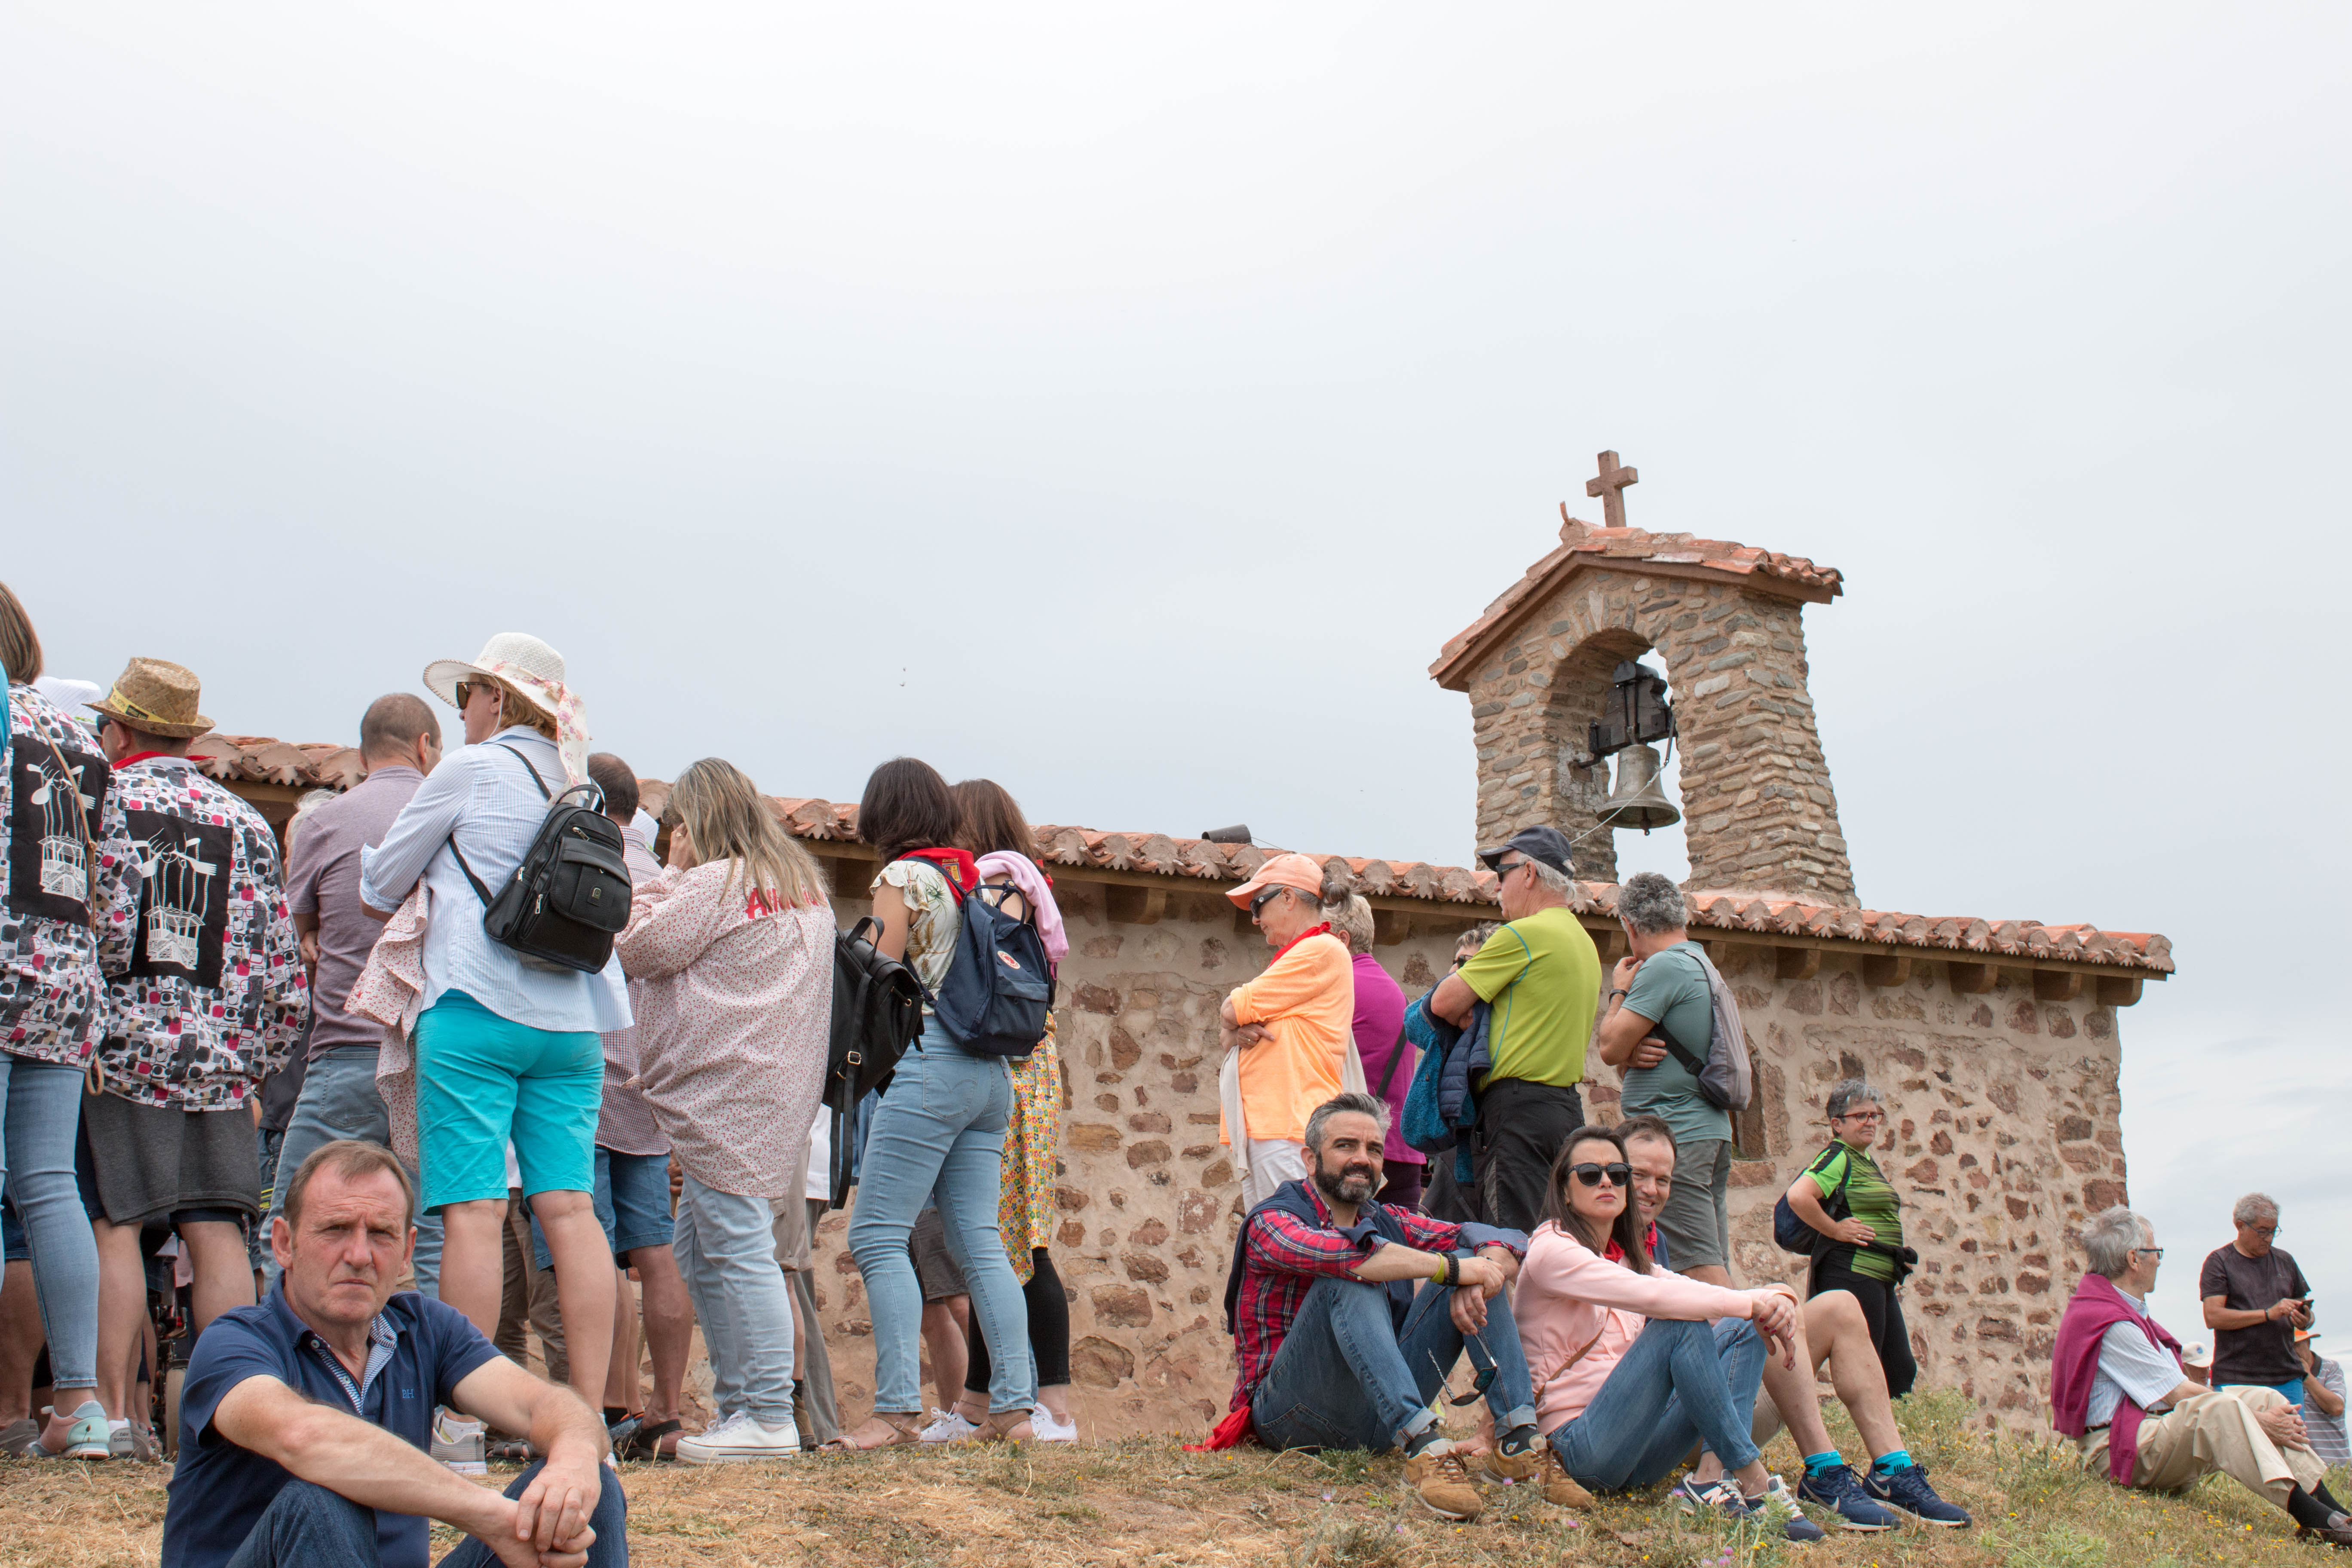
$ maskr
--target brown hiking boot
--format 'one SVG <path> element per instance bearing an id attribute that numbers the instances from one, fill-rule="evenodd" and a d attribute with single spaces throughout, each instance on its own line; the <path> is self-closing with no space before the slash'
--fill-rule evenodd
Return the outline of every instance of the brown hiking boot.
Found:
<path id="1" fill-rule="evenodd" d="M 1469 1473 L 1461 1447 L 1449 1439 L 1439 1438 L 1406 1459 L 1404 1473 L 1405 1484 L 1413 1488 L 1423 1504 L 1439 1516 L 1456 1521 L 1475 1520 L 1483 1509 L 1483 1499 Z"/>
<path id="2" fill-rule="evenodd" d="M 1505 1454 L 1498 1449 L 1487 1450 L 1480 1456 L 1483 1469 L 1489 1478 L 1518 1484 L 1535 1484 L 1540 1487 L 1545 1500 L 1558 1506 L 1580 1509 L 1592 1505 L 1592 1496 L 1565 1471 L 1549 1442 L 1538 1440 L 1517 1455 Z"/>
<path id="3" fill-rule="evenodd" d="M 2331 1514 L 2326 1526 L 2319 1528 L 2298 1524 L 2296 1531 L 2296 1540 L 2316 1540 L 2344 1549 L 2352 1549 L 2352 1517 L 2341 1512 Z"/>

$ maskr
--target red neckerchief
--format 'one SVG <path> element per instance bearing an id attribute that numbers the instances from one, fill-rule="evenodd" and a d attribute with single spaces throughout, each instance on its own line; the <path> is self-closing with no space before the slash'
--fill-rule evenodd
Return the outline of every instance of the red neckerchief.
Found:
<path id="1" fill-rule="evenodd" d="M 979 882 L 974 858 L 970 852 L 960 848 L 933 847 L 906 851 L 897 858 L 923 860 L 940 871 L 960 906 Z"/>
<path id="2" fill-rule="evenodd" d="M 1622 1263 L 1625 1258 L 1625 1253 L 1621 1244 L 1612 1237 L 1601 1256 L 1608 1261 Z M 1654 1256 L 1657 1235 L 1655 1224 L 1654 1222 L 1644 1228 L 1644 1244 Z"/>
<path id="3" fill-rule="evenodd" d="M 173 758 L 173 754 L 152 750 L 132 753 L 125 756 L 113 765 L 118 768 L 125 767 L 145 760 L 161 757 L 169 760 L 185 760 Z"/>
<path id="4" fill-rule="evenodd" d="M 1319 934 L 1331 934 L 1331 927 L 1328 921 L 1319 924 L 1301 933 L 1281 947 L 1269 963 L 1277 962 L 1293 948 L 1308 938 Z"/>

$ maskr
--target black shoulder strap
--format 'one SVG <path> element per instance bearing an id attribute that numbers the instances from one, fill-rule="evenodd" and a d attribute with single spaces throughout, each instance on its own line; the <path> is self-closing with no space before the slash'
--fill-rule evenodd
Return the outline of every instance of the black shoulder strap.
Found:
<path id="1" fill-rule="evenodd" d="M 1702 1075 L 1706 1065 L 1706 1058 L 1694 1054 L 1674 1035 L 1662 1017 L 1653 1025 L 1656 1035 L 1672 1057 L 1695 1079 Z M 1713 996 L 1709 992 L 1710 1021 L 1708 1047 L 1711 1055 L 1713 1040 L 1712 1013 Z M 1702 984 L 1708 984 L 1703 966 L 1698 973 Z"/>
<path id="2" fill-rule="evenodd" d="M 486 910 L 492 904 L 493 899 L 489 889 L 472 870 L 456 844 L 454 826 L 447 841 L 450 850 Z M 530 760 L 517 749 L 503 742 L 492 742 L 490 745 L 509 752 L 523 762 L 543 796 L 551 803 L 554 798 Z"/>
<path id="3" fill-rule="evenodd" d="M 500 750 L 506 751 L 523 762 L 544 798 L 551 802 L 554 798 L 536 767 L 526 755 L 512 746 L 501 742 L 492 742 L 492 745 Z"/>
<path id="4" fill-rule="evenodd" d="M 1410 1043 L 1408 1034 L 1401 1025 L 1391 1054 L 1376 1097 L 1386 1101 L 1402 1058 L 1406 1052 Z"/>

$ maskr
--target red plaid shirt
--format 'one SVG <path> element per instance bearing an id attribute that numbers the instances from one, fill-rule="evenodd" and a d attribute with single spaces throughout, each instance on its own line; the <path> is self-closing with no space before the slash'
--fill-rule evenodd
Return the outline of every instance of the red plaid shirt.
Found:
<path id="1" fill-rule="evenodd" d="M 1301 1184 L 1323 1224 L 1310 1226 L 1286 1213 L 1268 1209 L 1245 1221 L 1244 1269 L 1234 1309 L 1234 1332 L 1238 1375 L 1229 1410 L 1240 1410 L 1270 1369 L 1309 1289 L 1320 1276 L 1354 1277 L 1354 1270 L 1379 1243 L 1362 1248 L 1330 1226 L 1328 1205 L 1311 1180 Z M 1436 1219 L 1418 1211 L 1390 1208 L 1414 1248 L 1435 1255 L 1463 1249 L 1462 1226 Z M 1522 1257 L 1525 1251 L 1499 1235 L 1491 1241 Z M 1359 1222 L 1370 1218 L 1376 1204 L 1369 1201 L 1359 1207 Z"/>

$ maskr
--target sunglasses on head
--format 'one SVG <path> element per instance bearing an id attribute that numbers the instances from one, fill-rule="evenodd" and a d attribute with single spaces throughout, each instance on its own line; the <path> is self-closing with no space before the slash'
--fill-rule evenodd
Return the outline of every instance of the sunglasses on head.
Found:
<path id="1" fill-rule="evenodd" d="M 1630 1164 L 1623 1163 L 1583 1163 L 1570 1167 L 1570 1173 L 1588 1187 L 1598 1187 L 1605 1180 L 1612 1185 L 1622 1188 L 1629 1184 L 1633 1173 Z"/>

